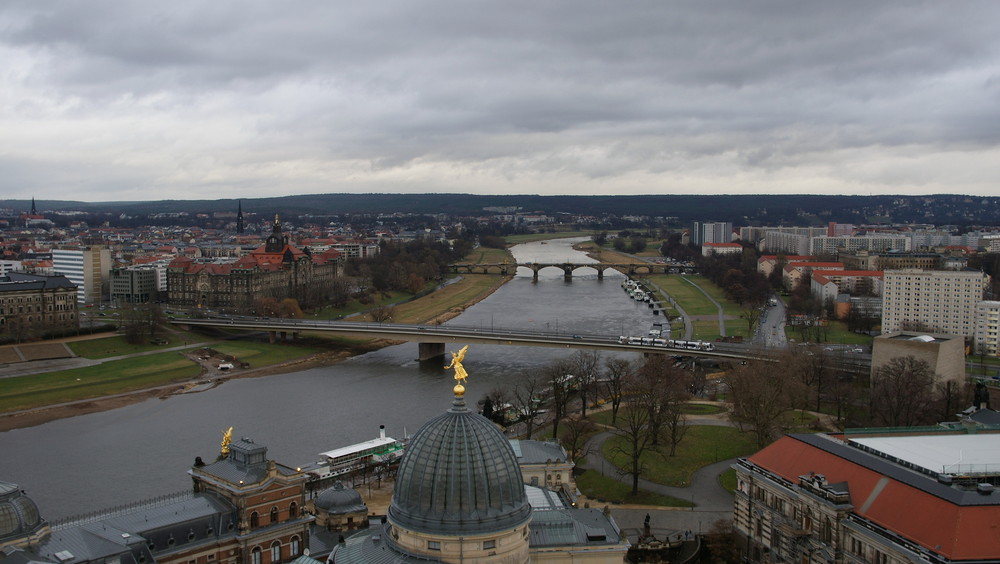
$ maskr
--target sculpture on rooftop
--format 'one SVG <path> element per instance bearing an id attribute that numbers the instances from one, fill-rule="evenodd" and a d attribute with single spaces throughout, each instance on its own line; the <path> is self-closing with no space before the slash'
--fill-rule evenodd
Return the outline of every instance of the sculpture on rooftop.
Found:
<path id="1" fill-rule="evenodd" d="M 229 451 L 229 446 L 231 439 L 233 427 L 231 426 L 223 432 L 222 440 L 220 446 L 220 455 L 224 457 L 228 455 Z"/>
<path id="2" fill-rule="evenodd" d="M 464 392 L 464 387 L 463 385 L 466 380 L 468 375 L 462 364 L 469 345 L 465 345 L 457 352 L 451 352 L 452 358 L 450 365 L 444 367 L 445 370 L 451 369 L 455 369 L 454 377 L 457 383 L 454 389 L 456 395 L 462 395 Z"/>

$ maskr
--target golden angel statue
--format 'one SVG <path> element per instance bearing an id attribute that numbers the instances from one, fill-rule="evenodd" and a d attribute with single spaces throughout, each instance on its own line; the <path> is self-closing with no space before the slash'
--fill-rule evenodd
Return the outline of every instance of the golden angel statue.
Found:
<path id="1" fill-rule="evenodd" d="M 454 368 L 455 372 L 454 377 L 457 382 L 461 385 L 465 382 L 468 375 L 462 364 L 469 345 L 466 345 L 457 352 L 451 352 L 452 358 L 450 365 L 444 367 L 445 370 Z"/>
<path id="2" fill-rule="evenodd" d="M 231 425 L 227 430 L 223 431 L 223 435 L 222 440 L 220 446 L 220 454 L 224 456 L 228 455 L 229 451 L 229 446 L 231 439 L 233 427 Z"/>

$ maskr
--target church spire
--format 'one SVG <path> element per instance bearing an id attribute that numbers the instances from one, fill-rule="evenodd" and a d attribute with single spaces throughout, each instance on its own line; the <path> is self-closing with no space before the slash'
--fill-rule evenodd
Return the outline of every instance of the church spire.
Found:
<path id="1" fill-rule="evenodd" d="M 245 224 L 244 217 L 242 212 L 242 208 L 241 201 L 238 201 L 238 212 L 236 222 L 236 234 L 243 234 L 245 230 Z"/>
<path id="2" fill-rule="evenodd" d="M 37 215 L 36 206 L 34 197 L 32 197 L 31 208 L 30 215 L 34 216 Z"/>

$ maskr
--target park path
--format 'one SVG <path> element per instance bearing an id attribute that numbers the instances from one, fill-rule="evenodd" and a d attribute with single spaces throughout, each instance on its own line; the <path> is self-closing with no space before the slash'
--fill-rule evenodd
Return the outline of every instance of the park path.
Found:
<path id="1" fill-rule="evenodd" d="M 683 309 L 671 296 L 652 281 L 647 279 L 643 282 L 653 287 L 658 293 L 666 298 L 674 309 L 676 309 L 682 320 L 684 325 L 684 335 L 682 339 L 687 341 L 692 339 L 693 331 L 693 327 L 690 316 Z M 669 324 L 669 319 L 667 321 Z"/>
<path id="2" fill-rule="evenodd" d="M 690 508 L 641 507 L 610 507 L 616 521 L 623 529 L 641 530 L 646 515 L 650 515 L 651 524 L 657 535 L 682 535 L 687 532 L 696 533 L 707 531 L 717 520 L 732 518 L 733 496 L 719 484 L 719 476 L 736 462 L 736 457 L 705 466 L 693 472 L 689 487 L 666 486 L 640 478 L 639 487 L 644 490 L 681 499 L 692 501 L 697 506 Z M 603 431 L 590 439 L 585 446 L 586 455 L 582 466 L 625 484 L 631 485 L 631 476 L 622 473 L 601 455 L 600 446 L 614 434 L 610 431 Z M 717 418 L 692 418 L 687 422 L 692 425 L 732 426 L 728 420 Z"/>
<path id="3" fill-rule="evenodd" d="M 680 278 L 697 289 L 716 306 L 718 313 L 719 333 L 721 337 L 726 337 L 726 332 L 723 306 L 720 304 L 702 288 L 697 284 L 688 279 L 685 275 L 680 275 Z"/>

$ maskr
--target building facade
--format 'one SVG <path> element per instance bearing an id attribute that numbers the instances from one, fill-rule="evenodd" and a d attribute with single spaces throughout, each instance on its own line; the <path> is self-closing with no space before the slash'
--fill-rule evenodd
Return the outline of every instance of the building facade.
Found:
<path id="1" fill-rule="evenodd" d="M 976 327 L 974 341 L 974 353 L 992 356 L 1000 356 L 1000 301 L 989 300 L 979 302 L 976 307 Z"/>
<path id="2" fill-rule="evenodd" d="M 91 304 L 101 304 L 108 295 L 110 286 L 109 278 L 112 262 L 110 249 L 102 246 L 95 246 L 79 249 L 51 249 L 53 272 L 65 276 L 79 288 L 77 298 L 80 303 Z"/>
<path id="3" fill-rule="evenodd" d="M 137 304 L 148 303 L 157 299 L 158 295 L 157 289 L 159 274 L 155 268 L 146 267 L 113 268 L 110 273 L 110 295 L 111 303 L 117 307 L 127 304 Z"/>
<path id="4" fill-rule="evenodd" d="M 992 531 L 1000 517 L 1000 492 L 993 486 L 1000 477 L 1000 434 L 995 430 L 966 434 L 962 431 L 943 429 L 939 432 L 879 434 L 877 429 L 854 435 L 789 435 L 734 465 L 738 477 L 734 505 L 734 527 L 745 540 L 745 562 L 782 563 L 910 564 L 920 562 L 935 564 L 997 562 L 1000 557 L 1000 537 Z M 969 464 L 953 464 L 964 458 Z"/>
<path id="5" fill-rule="evenodd" d="M 312 516 L 304 512 L 306 476 L 299 471 L 279 465 L 266 458 L 266 448 L 248 439 L 242 439 L 229 445 L 229 452 L 211 464 L 203 464 L 199 457 L 189 472 L 193 481 L 192 491 L 178 493 L 51 524 L 40 517 L 37 506 L 22 494 L 19 498 L 9 493 L 17 487 L 0 481 L 0 524 L 11 514 L 19 517 L 16 528 L 0 528 L 0 547 L 9 546 L 0 556 L 4 562 L 67 564 L 273 564 L 292 561 L 307 554 Z"/>
<path id="6" fill-rule="evenodd" d="M 53 330 L 66 331 L 78 327 L 78 314 L 77 287 L 64 276 L 46 276 L 12 272 L 0 278 L 0 336 L 10 340 L 17 340 L 40 335 Z"/>
<path id="7" fill-rule="evenodd" d="M 971 337 L 975 334 L 976 305 L 983 300 L 983 293 L 988 280 L 985 274 L 979 271 L 927 271 L 914 269 L 884 270 L 882 333 L 889 333 L 910 329 Z"/>
<path id="8" fill-rule="evenodd" d="M 696 221 L 692 223 L 690 235 L 690 243 L 699 246 L 705 243 L 730 243 L 733 239 L 733 226 L 732 222 L 700 222 Z"/>
<path id="9" fill-rule="evenodd" d="M 288 236 L 283 233 L 276 217 L 272 232 L 262 246 L 232 262 L 202 262 L 186 257 L 179 257 L 171 262 L 167 270 L 168 301 L 171 305 L 214 308 L 243 313 L 253 313 L 260 300 L 271 299 L 278 301 L 288 298 L 294 299 L 304 307 L 320 303 L 325 299 L 326 293 L 340 273 L 342 266 L 339 252 L 331 248 L 318 256 L 290 245 Z"/>

